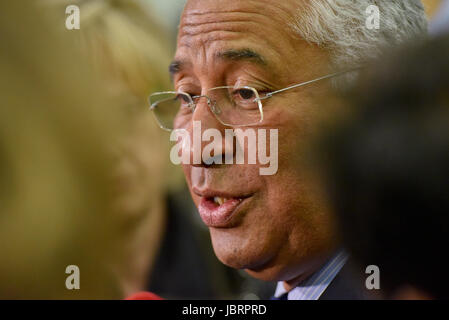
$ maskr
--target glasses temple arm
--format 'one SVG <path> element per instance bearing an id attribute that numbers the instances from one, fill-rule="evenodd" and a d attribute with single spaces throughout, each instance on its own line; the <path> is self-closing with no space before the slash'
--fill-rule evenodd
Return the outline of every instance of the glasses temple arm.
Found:
<path id="1" fill-rule="evenodd" d="M 302 83 L 295 85 L 279 90 L 266 94 L 264 98 L 259 98 L 260 100 L 264 100 L 269 98 L 276 94 L 292 89 L 304 86 L 312 83 L 331 78 L 341 75 L 351 72 L 357 71 L 363 68 L 360 67 L 359 68 L 355 68 L 350 70 L 339 72 L 331 74 L 315 79 Z"/>

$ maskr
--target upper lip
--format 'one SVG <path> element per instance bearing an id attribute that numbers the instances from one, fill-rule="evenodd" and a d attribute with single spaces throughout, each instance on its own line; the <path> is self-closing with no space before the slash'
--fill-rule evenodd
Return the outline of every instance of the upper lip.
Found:
<path id="1" fill-rule="evenodd" d="M 250 197 L 252 194 L 250 193 L 238 194 L 213 190 L 209 189 L 205 189 L 201 190 L 197 188 L 193 187 L 192 190 L 194 194 L 200 197 L 206 198 L 210 198 L 219 197 L 228 199 L 235 198 L 242 199 Z"/>

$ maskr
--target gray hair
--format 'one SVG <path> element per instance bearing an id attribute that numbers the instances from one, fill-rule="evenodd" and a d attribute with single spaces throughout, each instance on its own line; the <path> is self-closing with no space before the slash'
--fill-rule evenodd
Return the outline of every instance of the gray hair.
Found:
<path id="1" fill-rule="evenodd" d="M 329 51 L 332 66 L 339 69 L 360 66 L 366 62 L 379 56 L 385 47 L 396 46 L 411 40 L 424 37 L 427 33 L 427 22 L 423 5 L 420 0 L 296 0 L 299 5 L 298 11 L 291 26 L 296 34 L 308 42 L 323 48 Z M 367 28 L 366 23 L 367 17 L 366 10 L 371 5 L 376 5 L 380 12 L 380 28 L 371 30 Z"/>

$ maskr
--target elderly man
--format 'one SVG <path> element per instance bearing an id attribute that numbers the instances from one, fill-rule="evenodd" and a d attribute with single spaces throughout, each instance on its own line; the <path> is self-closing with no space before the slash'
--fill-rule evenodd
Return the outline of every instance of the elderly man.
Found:
<path id="1" fill-rule="evenodd" d="M 194 161 L 182 164 L 191 194 L 203 220 L 209 227 L 215 253 L 222 262 L 231 267 L 244 270 L 257 279 L 279 282 L 276 297 L 280 299 L 355 299 L 361 297 L 342 269 L 348 258 L 340 246 L 332 215 L 313 175 L 299 169 L 298 162 L 304 155 L 304 144 L 313 129 L 313 119 L 323 106 L 322 102 L 333 99 L 331 87 L 346 82 L 352 77 L 336 77 L 343 72 L 362 66 L 365 61 L 376 56 L 384 45 L 395 45 L 426 33 L 426 22 L 422 5 L 418 0 L 398 1 L 368 0 L 353 1 L 341 0 L 246 0 L 188 0 L 181 19 L 176 56 L 170 68 L 175 87 L 174 99 L 153 95 L 152 107 L 161 126 L 166 129 L 182 129 L 194 135 L 195 124 L 201 123 L 201 130 L 216 129 L 225 137 L 229 128 L 278 130 L 278 140 L 270 140 L 269 149 L 277 142 L 279 146 L 277 157 L 277 172 L 273 175 L 262 175 L 260 169 L 264 164 L 230 164 L 238 161 Z M 236 146 L 223 138 L 212 156 L 216 160 L 233 158 Z M 206 146 L 205 142 L 186 144 L 193 158 Z M 379 30 L 375 25 L 377 11 L 373 4 L 380 10 Z M 247 150 L 256 146 L 243 142 L 242 149 Z M 174 101 L 178 101 L 177 110 L 170 115 Z"/>

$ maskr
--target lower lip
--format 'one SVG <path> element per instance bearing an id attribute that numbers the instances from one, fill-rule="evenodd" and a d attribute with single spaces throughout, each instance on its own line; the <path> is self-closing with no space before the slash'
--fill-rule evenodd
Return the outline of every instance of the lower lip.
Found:
<path id="1" fill-rule="evenodd" d="M 209 227 L 227 227 L 230 223 L 233 216 L 236 210 L 245 199 L 231 199 L 227 201 L 221 205 L 216 204 L 212 199 L 202 198 L 201 202 L 198 209 L 201 217 L 204 223 Z"/>

